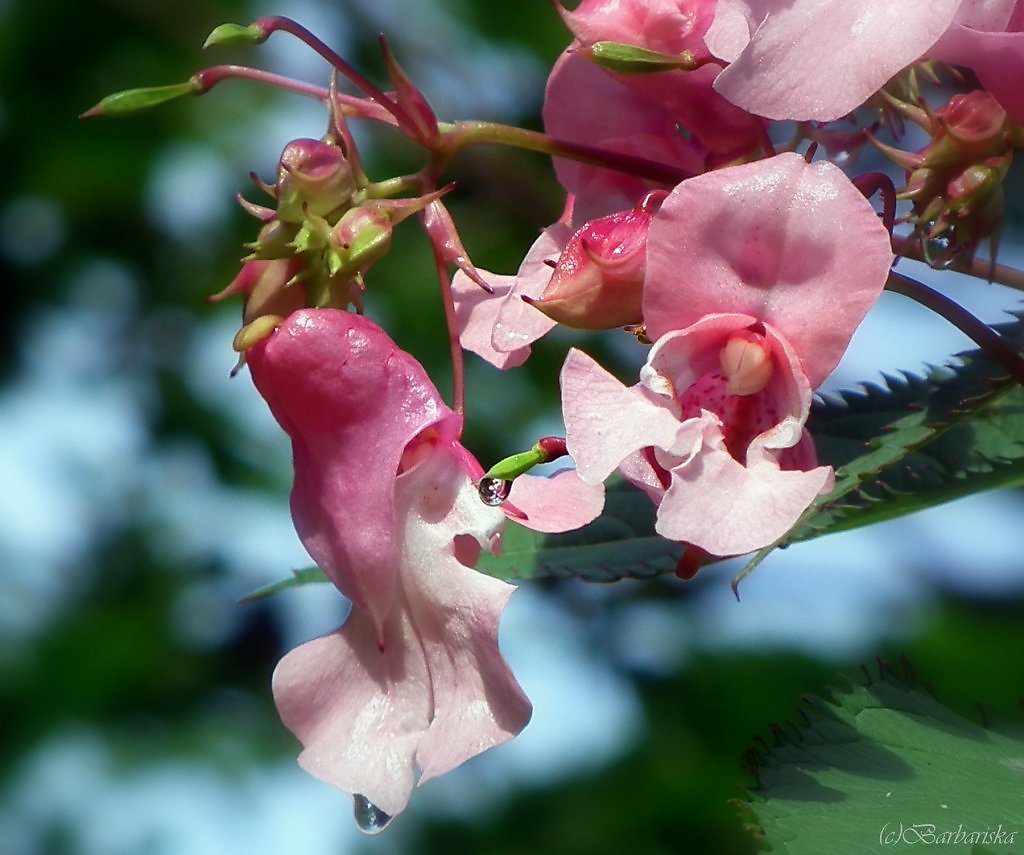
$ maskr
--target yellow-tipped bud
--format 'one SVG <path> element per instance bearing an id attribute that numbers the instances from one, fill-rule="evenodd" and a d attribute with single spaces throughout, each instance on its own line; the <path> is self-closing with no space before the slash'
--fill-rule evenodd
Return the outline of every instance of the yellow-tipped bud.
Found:
<path id="1" fill-rule="evenodd" d="M 284 323 L 284 318 L 274 315 L 263 315 L 243 326 L 236 334 L 233 341 L 233 347 L 236 352 L 242 353 L 271 334 L 276 329 Z"/>

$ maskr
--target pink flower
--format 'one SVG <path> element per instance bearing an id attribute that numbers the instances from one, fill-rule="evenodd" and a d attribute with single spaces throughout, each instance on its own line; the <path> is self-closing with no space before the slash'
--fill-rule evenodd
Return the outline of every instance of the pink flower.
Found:
<path id="1" fill-rule="evenodd" d="M 836 166 L 822 162 L 809 164 L 795 153 L 724 169 L 682 182 L 668 197 L 650 227 L 642 313 L 649 338 L 656 340 L 636 385 L 626 388 L 581 351 L 571 350 L 562 371 L 563 408 L 569 449 L 584 480 L 596 484 L 618 467 L 659 505 L 656 530 L 667 538 L 693 544 L 714 555 L 742 554 L 765 546 L 786 533 L 809 503 L 832 483 L 831 469 L 817 466 L 813 446 L 804 429 L 812 391 L 837 364 L 853 332 L 884 287 L 892 257 L 889 236 L 868 203 Z"/>
<path id="2" fill-rule="evenodd" d="M 1024 95 L 1017 83 L 1024 68 L 1024 34 L 1019 33 L 1022 14 L 1014 0 L 868 0 L 852 3 L 841 0 L 719 0 L 705 41 L 715 56 L 730 63 L 715 81 L 715 89 L 733 103 L 753 113 L 773 119 L 832 121 L 853 112 L 898 72 L 924 57 L 974 68 L 983 82 L 1018 121 L 1024 118 Z"/>
<path id="3" fill-rule="evenodd" d="M 474 482 L 484 473 L 459 441 L 462 418 L 447 407 L 420 365 L 366 318 L 335 309 L 302 309 L 291 314 L 278 328 L 245 351 L 255 384 L 292 441 L 295 475 L 291 504 L 295 526 L 307 550 L 339 590 L 352 601 L 352 611 L 340 630 L 302 645 L 285 656 L 274 673 L 273 689 L 280 716 L 304 746 L 298 762 L 313 775 L 362 798 L 389 816 L 404 810 L 418 774 L 421 783 L 516 735 L 530 719 L 530 704 L 498 651 L 498 620 L 514 587 L 472 570 L 482 549 L 497 550 L 505 515 L 481 502 Z M 601 512 L 601 496 L 568 471 L 553 479 L 516 480 L 511 499 L 521 523 L 554 532 L 583 525 Z"/>
<path id="4" fill-rule="evenodd" d="M 495 547 L 504 517 L 499 509 L 486 507 L 478 498 L 458 438 L 460 418 L 446 407 L 418 363 L 364 317 L 335 310 L 304 310 L 292 314 L 274 334 L 247 351 L 254 381 L 293 443 L 295 470 L 292 509 L 298 533 L 315 561 L 354 605 L 342 629 L 289 652 L 275 671 L 274 694 L 283 720 L 305 745 L 299 761 L 310 773 L 371 802 L 391 816 L 405 809 L 418 766 L 424 781 L 515 735 L 529 721 L 530 705 L 497 650 L 497 622 L 513 587 L 471 570 L 481 547 Z"/>
<path id="5" fill-rule="evenodd" d="M 622 74 L 599 68 L 579 50 L 603 41 L 624 43 L 670 55 L 689 53 L 697 63 L 710 59 L 703 37 L 712 20 L 715 4 L 709 0 L 586 0 L 573 11 L 561 14 L 576 39 L 555 64 L 547 85 L 543 114 L 546 133 L 554 137 L 589 144 L 676 167 L 681 174 L 692 174 L 762 153 L 766 137 L 765 122 L 728 102 L 711 88 L 720 67 L 711 64 L 690 71 L 674 70 L 648 74 Z M 578 212 L 584 220 L 632 206 L 652 184 L 634 177 L 556 158 L 555 165 L 560 183 L 578 198 Z"/>

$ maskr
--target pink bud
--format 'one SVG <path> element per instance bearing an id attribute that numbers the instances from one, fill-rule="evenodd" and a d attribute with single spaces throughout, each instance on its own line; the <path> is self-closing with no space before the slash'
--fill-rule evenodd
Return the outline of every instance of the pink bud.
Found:
<path id="1" fill-rule="evenodd" d="M 212 303 L 242 293 L 244 302 L 243 322 L 247 324 L 264 315 L 270 315 L 286 317 L 304 306 L 306 297 L 303 287 L 293 281 L 303 268 L 302 258 L 294 257 L 290 259 L 268 260 L 254 260 L 245 262 L 235 279 L 223 290 L 209 298 Z"/>
<path id="2" fill-rule="evenodd" d="M 1007 114 L 991 93 L 981 90 L 977 90 L 966 93 L 954 95 L 947 104 L 937 112 L 948 132 L 960 141 L 980 144 L 1002 148 L 1003 144 Z"/>
<path id="3" fill-rule="evenodd" d="M 311 139 L 296 139 L 285 146 L 279 162 L 277 187 L 278 217 L 285 222 L 300 223 L 307 213 L 323 216 L 349 202 L 356 189 L 355 178 L 343 151 L 339 146 Z"/>
<path id="4" fill-rule="evenodd" d="M 342 272 L 348 275 L 364 271 L 372 264 L 387 254 L 390 247 L 392 232 L 392 216 L 388 210 L 374 205 L 367 205 L 351 209 L 345 213 L 334 227 L 330 236 L 332 251 L 328 257 L 329 272 L 332 277 Z"/>
<path id="5" fill-rule="evenodd" d="M 641 320 L 641 299 L 645 265 L 647 232 L 654 214 L 642 205 L 635 209 L 614 214 L 590 221 L 573 234 L 560 256 L 548 285 L 538 300 L 524 299 L 552 319 L 567 326 L 582 329 L 607 329 L 635 323 Z"/>

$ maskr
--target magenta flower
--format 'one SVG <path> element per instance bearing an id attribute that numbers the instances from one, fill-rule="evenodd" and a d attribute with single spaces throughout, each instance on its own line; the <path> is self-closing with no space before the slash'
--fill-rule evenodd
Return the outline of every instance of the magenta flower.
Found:
<path id="1" fill-rule="evenodd" d="M 562 371 L 563 408 L 569 449 L 585 482 L 600 483 L 617 467 L 659 505 L 656 528 L 660 534 L 722 556 L 752 552 L 783 535 L 817 495 L 831 486 L 832 470 L 817 465 L 812 442 L 804 430 L 811 394 L 838 362 L 853 332 L 884 287 L 892 257 L 889 236 L 869 204 L 837 167 L 825 162 L 810 164 L 794 153 L 721 170 L 684 181 L 669 195 L 650 227 L 642 310 L 648 335 L 655 342 L 637 384 L 627 388 L 579 350 L 570 351 Z"/>
<path id="2" fill-rule="evenodd" d="M 715 80 L 715 89 L 739 107 L 772 119 L 831 121 L 853 112 L 905 67 L 926 58 L 972 67 L 1015 119 L 1024 120 L 1024 96 L 1017 81 L 1024 70 L 1024 34 L 1020 33 L 1023 16 L 1015 0 L 865 0 L 853 3 L 842 0 L 719 0 L 705 41 L 713 54 L 730 64 Z"/>
<path id="3" fill-rule="evenodd" d="M 362 316 L 329 309 L 296 311 L 275 332 L 246 351 L 254 382 L 293 443 L 295 474 L 291 509 L 300 538 L 316 562 L 354 606 L 341 630 L 305 644 L 285 656 L 274 673 L 274 694 L 282 719 L 304 745 L 299 762 L 310 773 L 350 793 L 360 795 L 391 816 L 405 808 L 419 768 L 421 783 L 518 734 L 530 717 L 530 704 L 497 650 L 498 619 L 514 587 L 472 570 L 481 548 L 495 549 L 505 515 L 481 502 L 473 483 L 480 469 L 458 442 L 462 418 L 447 408 L 419 364 Z"/>

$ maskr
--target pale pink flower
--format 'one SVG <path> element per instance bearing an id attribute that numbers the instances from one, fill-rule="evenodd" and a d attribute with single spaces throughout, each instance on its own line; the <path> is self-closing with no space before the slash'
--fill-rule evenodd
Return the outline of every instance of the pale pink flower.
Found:
<path id="1" fill-rule="evenodd" d="M 712 54 L 730 64 L 715 80 L 715 89 L 739 107 L 772 119 L 831 121 L 853 112 L 895 75 L 918 60 L 928 58 L 971 67 L 1017 121 L 1024 117 L 1024 96 L 1018 83 L 1024 66 L 1024 35 L 1020 34 L 1022 13 L 1016 0 L 864 0 L 854 3 L 843 0 L 718 0 L 713 21 L 705 37 Z"/>
<path id="2" fill-rule="evenodd" d="M 836 365 L 853 332 L 884 287 L 892 257 L 889 236 L 868 203 L 836 166 L 822 162 L 811 164 L 793 153 L 720 170 L 682 182 L 667 198 L 650 227 L 643 311 L 648 336 L 655 341 L 638 384 L 627 388 L 581 351 L 571 350 L 561 373 L 567 445 L 584 480 L 597 484 L 617 467 L 659 504 L 656 530 L 666 538 L 691 543 L 714 555 L 742 554 L 766 545 L 784 534 L 816 496 L 830 487 L 832 471 L 816 464 L 813 446 L 804 429 L 812 391 Z"/>
<path id="3" fill-rule="evenodd" d="M 505 514 L 482 503 L 475 485 L 483 470 L 459 441 L 462 418 L 447 407 L 420 365 L 367 318 L 335 309 L 302 309 L 245 352 L 256 385 L 292 442 L 295 474 L 291 505 L 296 528 L 310 555 L 353 606 L 339 631 L 301 645 L 281 659 L 273 678 L 274 696 L 282 719 L 304 745 L 299 762 L 309 772 L 393 815 L 404 810 L 418 773 L 421 783 L 516 735 L 530 719 L 530 704 L 497 649 L 498 620 L 514 587 L 472 570 L 482 549 L 497 550 Z M 513 490 L 516 520 L 543 531 L 559 531 L 589 523 L 601 511 L 601 496 L 568 471 L 552 479 L 530 479 Z"/>

